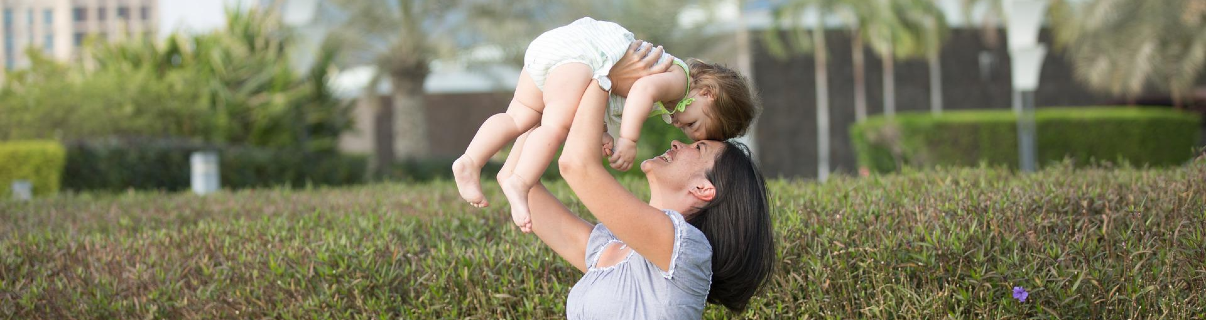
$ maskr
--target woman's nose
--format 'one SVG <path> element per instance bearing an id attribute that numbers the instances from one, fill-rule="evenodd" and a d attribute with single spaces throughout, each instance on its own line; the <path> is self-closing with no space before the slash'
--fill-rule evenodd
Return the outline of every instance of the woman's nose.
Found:
<path id="1" fill-rule="evenodd" d="M 684 145 L 680 142 L 676 140 L 672 140 L 671 145 L 671 149 L 675 149 L 682 148 Z"/>

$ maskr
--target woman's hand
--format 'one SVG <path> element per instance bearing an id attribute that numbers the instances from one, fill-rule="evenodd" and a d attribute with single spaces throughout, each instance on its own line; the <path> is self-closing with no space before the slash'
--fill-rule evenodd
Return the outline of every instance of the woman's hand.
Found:
<path id="1" fill-rule="evenodd" d="M 668 59 L 658 64 L 658 60 L 664 53 L 664 49 L 660 46 L 655 47 L 641 40 L 635 40 L 621 58 L 609 71 L 609 77 L 612 82 L 612 89 L 611 93 L 619 96 L 626 97 L 635 82 L 642 77 L 649 75 L 666 72 L 673 64 L 673 59 Z"/>

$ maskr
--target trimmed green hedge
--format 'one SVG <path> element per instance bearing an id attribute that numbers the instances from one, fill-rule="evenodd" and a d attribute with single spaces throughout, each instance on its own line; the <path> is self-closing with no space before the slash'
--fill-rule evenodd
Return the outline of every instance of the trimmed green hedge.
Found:
<path id="1" fill-rule="evenodd" d="M 27 180 L 32 182 L 34 195 L 44 195 L 57 193 L 60 187 L 60 178 L 63 173 L 65 152 L 63 146 L 54 141 L 12 141 L 8 142 L 0 142 L 0 199 L 7 199 L 11 197 L 11 185 L 13 180 Z"/>
<path id="2" fill-rule="evenodd" d="M 103 190 L 154 189 L 172 191 L 184 190 L 190 187 L 190 155 L 198 150 L 217 151 L 219 155 L 220 181 L 223 188 L 235 189 L 251 187 L 325 185 L 344 185 L 364 182 L 367 166 L 367 157 L 320 153 L 305 155 L 297 151 L 233 146 L 216 146 L 189 142 L 162 140 L 145 141 L 98 141 L 69 143 L 67 147 L 67 163 L 63 180 L 63 187 L 70 190 Z"/>
<path id="3" fill-rule="evenodd" d="M 1018 164 L 1016 117 L 1011 110 L 955 111 L 936 116 L 926 113 L 903 113 L 890 120 L 880 115 L 850 127 L 851 140 L 860 166 L 879 172 L 897 171 L 901 166 L 923 167 L 948 166 L 1000 165 L 1016 168 Z M 1136 165 L 1164 166 L 1182 164 L 1192 158 L 1199 131 L 1200 116 L 1175 110 L 1133 107 L 1098 107 L 1094 108 L 1044 108 L 1036 111 L 1038 160 L 1040 165 L 1060 161 L 1068 157 L 1081 165 L 1093 161 L 1121 161 Z"/>

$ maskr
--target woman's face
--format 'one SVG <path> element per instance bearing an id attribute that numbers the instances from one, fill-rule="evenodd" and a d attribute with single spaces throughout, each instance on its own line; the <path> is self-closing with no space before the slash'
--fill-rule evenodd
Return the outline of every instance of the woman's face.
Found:
<path id="1" fill-rule="evenodd" d="M 659 185 L 669 188 L 687 188 L 691 178 L 705 177 L 707 171 L 712 168 L 715 160 L 725 146 L 722 142 L 710 140 L 701 140 L 688 145 L 677 141 L 672 141 L 671 148 L 663 154 L 641 162 L 641 170 L 646 173 L 651 186 Z"/>

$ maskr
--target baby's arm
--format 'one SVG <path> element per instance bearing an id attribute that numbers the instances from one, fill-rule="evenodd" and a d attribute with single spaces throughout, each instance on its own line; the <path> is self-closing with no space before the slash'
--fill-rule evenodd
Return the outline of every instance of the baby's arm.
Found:
<path id="1" fill-rule="evenodd" d="M 615 151 L 610 159 L 611 166 L 618 170 L 626 171 L 632 166 L 636 153 L 636 142 L 639 138 L 642 125 L 652 110 L 654 102 L 660 101 L 664 102 L 675 101 L 684 97 L 687 86 L 687 76 L 682 68 L 672 68 L 667 72 L 642 77 L 634 83 L 624 107 L 618 138 L 615 142 Z"/>

